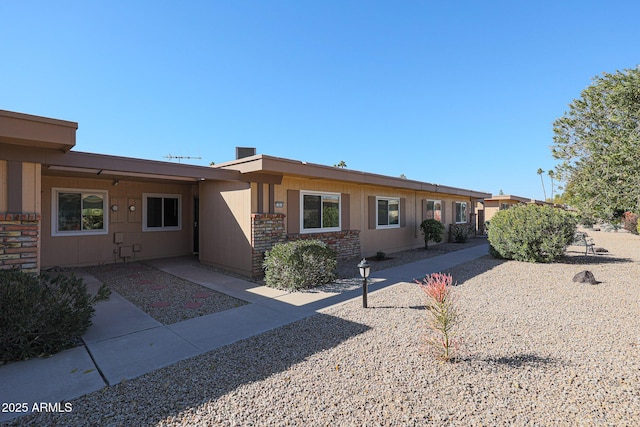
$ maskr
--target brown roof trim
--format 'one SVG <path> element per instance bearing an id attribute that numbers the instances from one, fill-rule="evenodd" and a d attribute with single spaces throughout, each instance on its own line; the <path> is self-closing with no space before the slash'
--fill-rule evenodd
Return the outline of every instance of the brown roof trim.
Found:
<path id="1" fill-rule="evenodd" d="M 305 177 L 310 178 L 343 181 L 361 184 L 384 186 L 406 190 L 421 191 L 457 195 L 480 199 L 484 199 L 492 195 L 488 193 L 405 179 L 352 170 L 282 158 L 261 154 L 215 165 L 214 168 L 237 170 L 244 174 L 257 172 Z"/>
<path id="2" fill-rule="evenodd" d="M 60 150 L 64 152 L 68 151 L 76 144 L 76 131 L 78 127 L 78 123 L 68 121 L 2 110 L 0 110 L 0 142 L 23 146 L 54 149 Z"/>
<path id="3" fill-rule="evenodd" d="M 487 198 L 486 197 L 485 201 L 502 201 L 511 200 L 523 203 L 528 203 L 533 199 L 518 196 L 510 195 L 498 195 Z"/>

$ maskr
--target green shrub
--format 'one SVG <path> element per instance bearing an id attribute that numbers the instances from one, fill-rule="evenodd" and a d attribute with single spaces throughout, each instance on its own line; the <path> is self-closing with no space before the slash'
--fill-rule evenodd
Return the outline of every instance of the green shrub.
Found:
<path id="1" fill-rule="evenodd" d="M 420 224 L 420 228 L 424 237 L 425 245 L 426 250 L 428 246 L 428 241 L 431 240 L 437 243 L 442 242 L 442 234 L 444 233 L 445 229 L 444 225 L 440 221 L 433 219 L 427 219 Z"/>
<path id="2" fill-rule="evenodd" d="M 275 244 L 272 249 L 267 252 L 263 266 L 265 270 L 265 281 L 267 286 L 281 289 L 294 290 L 305 289 L 333 282 L 337 276 L 335 272 L 337 266 L 336 253 L 324 243 L 318 240 L 303 240 Z"/>
<path id="3" fill-rule="evenodd" d="M 94 312 L 93 303 L 108 298 L 110 291 L 103 285 L 95 297 L 88 294 L 85 283 L 79 278 L 59 275 L 54 277 L 44 274 L 39 276 L 22 272 L 16 269 L 0 270 L 0 362 L 4 363 L 41 356 L 47 356 L 73 346 L 91 324 L 91 318 Z"/>
<path id="4" fill-rule="evenodd" d="M 454 242 L 459 243 L 463 243 L 467 242 L 468 238 L 473 234 L 474 230 L 474 226 L 469 223 L 464 223 L 460 224 L 451 224 L 450 229 Z"/>
<path id="5" fill-rule="evenodd" d="M 488 239 L 490 243 L 490 252 L 494 255 L 506 259 L 531 262 L 550 262 L 561 256 L 572 241 L 576 230 L 577 221 L 574 215 L 566 211 L 548 206 L 526 205 L 520 205 L 498 212 L 492 219 L 488 235 Z"/>

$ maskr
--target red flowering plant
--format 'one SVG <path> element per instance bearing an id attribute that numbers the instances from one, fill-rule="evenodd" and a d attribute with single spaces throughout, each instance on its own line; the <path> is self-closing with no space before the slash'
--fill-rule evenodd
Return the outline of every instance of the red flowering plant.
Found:
<path id="1" fill-rule="evenodd" d="M 457 298 L 453 290 L 452 282 L 453 280 L 450 274 L 434 273 L 426 276 L 422 281 L 415 280 L 426 295 L 426 305 L 428 312 L 428 324 L 430 332 L 426 335 L 426 340 L 433 350 L 438 358 L 447 361 L 454 360 L 459 341 L 456 337 L 457 329 L 460 318 L 459 310 L 457 304 Z"/>

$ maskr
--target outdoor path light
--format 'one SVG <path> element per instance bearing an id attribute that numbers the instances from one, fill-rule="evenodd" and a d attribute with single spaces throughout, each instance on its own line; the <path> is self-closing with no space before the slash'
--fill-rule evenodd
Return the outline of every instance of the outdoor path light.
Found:
<path id="1" fill-rule="evenodd" d="M 370 271 L 370 266 L 364 257 L 363 259 L 357 266 L 359 270 L 360 274 L 363 279 L 363 308 L 367 308 L 367 279 L 369 275 Z"/>

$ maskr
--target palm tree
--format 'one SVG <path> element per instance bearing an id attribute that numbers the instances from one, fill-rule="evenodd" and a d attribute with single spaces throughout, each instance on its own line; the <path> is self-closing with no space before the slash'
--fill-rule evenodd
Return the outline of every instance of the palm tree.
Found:
<path id="1" fill-rule="evenodd" d="M 537 171 L 537 173 L 540 177 L 542 185 L 544 197 L 545 202 L 546 200 L 546 191 L 544 186 L 544 182 L 542 176 L 542 175 L 545 171 L 543 169 L 539 168 Z"/>
<path id="2" fill-rule="evenodd" d="M 548 173 L 549 178 L 550 176 L 551 182 L 551 197 L 553 203 L 554 201 L 554 182 L 555 174 L 553 170 L 549 170 Z"/>
<path id="3" fill-rule="evenodd" d="M 346 168 L 347 166 L 347 165 L 342 159 L 339 163 L 334 165 L 334 167 L 342 168 Z"/>

